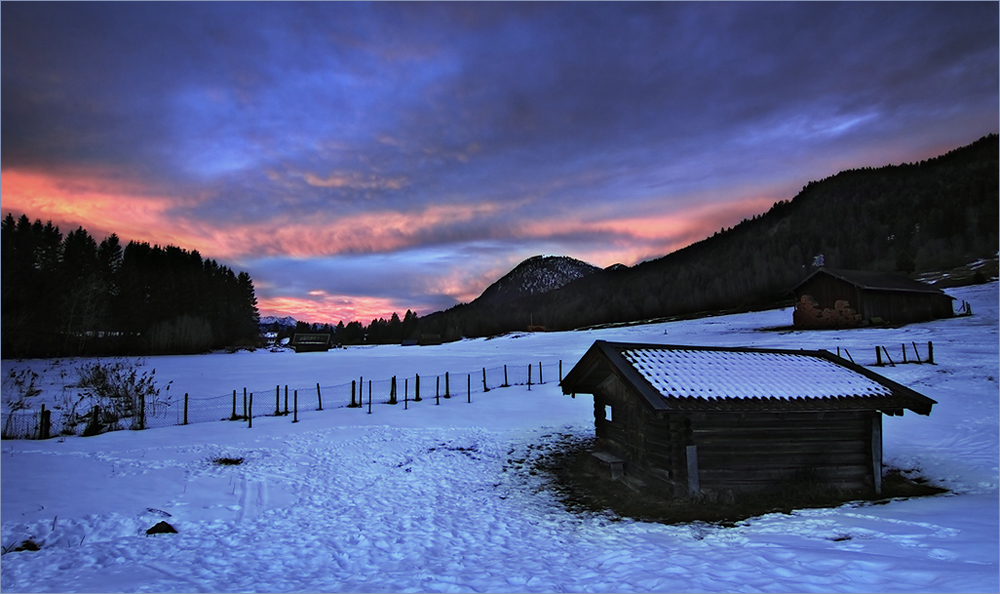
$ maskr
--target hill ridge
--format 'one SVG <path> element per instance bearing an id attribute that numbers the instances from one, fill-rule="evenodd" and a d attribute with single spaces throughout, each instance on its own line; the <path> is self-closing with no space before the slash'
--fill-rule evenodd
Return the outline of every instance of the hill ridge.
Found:
<path id="1" fill-rule="evenodd" d="M 600 270 L 596 266 L 568 256 L 538 255 L 526 259 L 506 274 L 486 288 L 473 302 L 497 305 L 528 296 L 544 294 L 560 288 L 571 282 Z"/>
<path id="2" fill-rule="evenodd" d="M 421 330 L 453 339 L 463 336 L 486 336 L 526 328 L 531 323 L 559 330 L 724 309 L 771 306 L 785 299 L 789 290 L 813 271 L 813 263 L 820 254 L 828 267 L 907 274 L 952 268 L 997 255 L 1000 157 L 997 134 L 989 134 L 970 144 L 920 162 L 845 170 L 824 179 L 807 183 L 794 198 L 778 201 L 768 210 L 674 252 L 627 268 L 611 267 L 577 278 L 554 290 L 497 303 L 481 299 L 422 317 Z"/>

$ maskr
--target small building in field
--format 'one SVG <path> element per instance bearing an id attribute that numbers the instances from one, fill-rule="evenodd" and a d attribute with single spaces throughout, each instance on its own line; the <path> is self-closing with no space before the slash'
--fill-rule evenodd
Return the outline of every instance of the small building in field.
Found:
<path id="1" fill-rule="evenodd" d="M 290 346 L 298 353 L 305 352 L 327 352 L 331 347 L 331 335 L 326 333 L 296 333 L 290 342 Z"/>
<path id="2" fill-rule="evenodd" d="M 818 488 L 849 494 L 880 494 L 882 473 L 882 415 L 902 415 L 905 409 L 927 416 L 936 401 L 825 351 L 805 351 L 636 344 L 596 341 L 561 382 L 564 394 L 588 393 L 594 396 L 595 447 L 605 461 L 616 460 L 625 473 L 677 497 L 729 498 L 740 494 L 774 492 L 796 488 Z"/>
<path id="3" fill-rule="evenodd" d="M 937 288 L 903 276 L 867 271 L 820 268 L 793 289 L 796 300 L 792 323 L 798 328 L 839 328 L 859 326 L 874 323 L 904 324 L 954 316 L 952 298 Z"/>

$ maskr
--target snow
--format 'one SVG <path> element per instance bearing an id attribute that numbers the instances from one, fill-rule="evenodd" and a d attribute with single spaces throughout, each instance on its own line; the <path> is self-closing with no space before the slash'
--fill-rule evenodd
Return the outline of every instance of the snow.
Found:
<path id="1" fill-rule="evenodd" d="M 722 398 L 781 398 L 792 399 L 891 395 L 892 391 L 885 386 L 842 366 L 813 355 L 769 352 L 742 352 L 712 351 L 666 348 L 639 348 L 622 350 L 622 354 L 629 363 L 665 397 Z"/>
<path id="2" fill-rule="evenodd" d="M 222 396 L 245 386 L 273 391 L 278 383 L 315 391 L 315 384 L 339 385 L 361 376 L 375 380 L 452 372 L 453 398 L 366 409 L 333 408 L 287 417 L 256 417 L 252 424 L 223 421 L 41 441 L 3 441 L 0 453 L 1 516 L 0 587 L 5 591 L 276 591 L 578 592 L 998 591 L 998 581 L 998 425 L 998 284 L 948 290 L 971 304 L 976 315 L 902 327 L 812 332 L 761 330 L 790 324 L 791 309 L 582 332 L 520 334 L 427 347 L 384 346 L 305 354 L 258 352 L 146 359 L 160 383 L 172 382 L 171 395 Z M 562 396 L 552 371 L 561 359 L 568 370 L 596 339 L 641 343 L 847 350 L 858 364 L 873 365 L 873 347 L 934 343 L 936 365 L 901 365 L 874 370 L 937 401 L 929 418 L 911 413 L 883 419 L 885 465 L 919 473 L 952 491 L 942 496 L 763 515 L 727 528 L 703 523 L 669 526 L 622 519 L 611 513 L 580 515 L 564 509 L 529 464 L 562 436 L 589 436 L 593 430 L 591 398 Z M 546 367 L 546 384 L 474 391 L 468 404 L 464 374 L 504 365 L 520 370 L 540 362 Z M 2 361 L 3 375 L 28 366 L 40 373 L 44 399 L 56 403 L 77 361 Z M 167 520 L 179 533 L 145 536 L 145 529 Z M 39 552 L 11 550 L 27 538 L 41 545 Z M 243 457 L 241 466 L 213 465 L 218 457 Z"/>

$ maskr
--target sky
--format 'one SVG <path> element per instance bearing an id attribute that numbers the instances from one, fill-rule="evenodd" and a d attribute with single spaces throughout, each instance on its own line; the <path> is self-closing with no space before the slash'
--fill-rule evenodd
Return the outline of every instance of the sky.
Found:
<path id="1" fill-rule="evenodd" d="M 193 250 L 254 278 L 260 313 L 314 322 L 368 321 L 410 309 L 422 316 L 470 300 L 523 259 L 539 254 L 568 255 L 602 267 L 660 257 L 794 197 L 805 184 L 851 168 L 921 161 L 999 131 L 1000 7 L 996 2 L 964 3 L 300 3 L 4 3 L 0 4 L 0 99 L 0 205 L 2 212 L 57 223 L 65 234 L 81 225 L 99 240 L 106 235 Z"/>

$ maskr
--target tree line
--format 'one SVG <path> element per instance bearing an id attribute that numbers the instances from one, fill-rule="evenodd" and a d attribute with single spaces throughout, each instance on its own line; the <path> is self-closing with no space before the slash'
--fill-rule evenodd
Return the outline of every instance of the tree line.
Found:
<path id="1" fill-rule="evenodd" d="M 133 241 L 123 247 L 116 233 L 98 243 L 82 226 L 64 236 L 57 225 L 8 214 L 0 224 L 2 291 L 2 353 L 4 357 L 45 357 L 85 355 L 194 353 L 222 347 L 255 345 L 259 342 L 258 309 L 252 280 L 247 272 L 236 273 L 214 260 L 204 260 L 197 251 Z"/>
<path id="2" fill-rule="evenodd" d="M 419 339 L 419 315 L 407 309 L 402 320 L 395 311 L 389 319 L 379 318 L 374 319 L 366 326 L 356 320 L 345 324 L 342 320 L 336 325 L 304 322 L 298 321 L 294 327 L 280 325 L 276 323 L 262 326 L 264 332 L 274 332 L 278 341 L 292 337 L 296 333 L 323 333 L 331 335 L 331 344 L 345 345 L 368 344 L 397 344 L 409 339 Z"/>
<path id="3" fill-rule="evenodd" d="M 806 185 L 792 200 L 776 202 L 770 210 L 669 255 L 630 267 L 618 266 L 594 273 L 552 292 L 497 305 L 482 303 L 463 304 L 421 318 L 421 331 L 440 333 L 446 340 L 526 329 L 532 323 L 557 330 L 721 310 L 771 306 L 789 300 L 791 290 L 815 270 L 814 264 L 821 262 L 828 267 L 909 274 L 957 267 L 980 258 L 995 257 L 998 247 L 998 169 L 998 136 L 993 134 L 936 158 L 913 164 L 851 170 Z"/>

